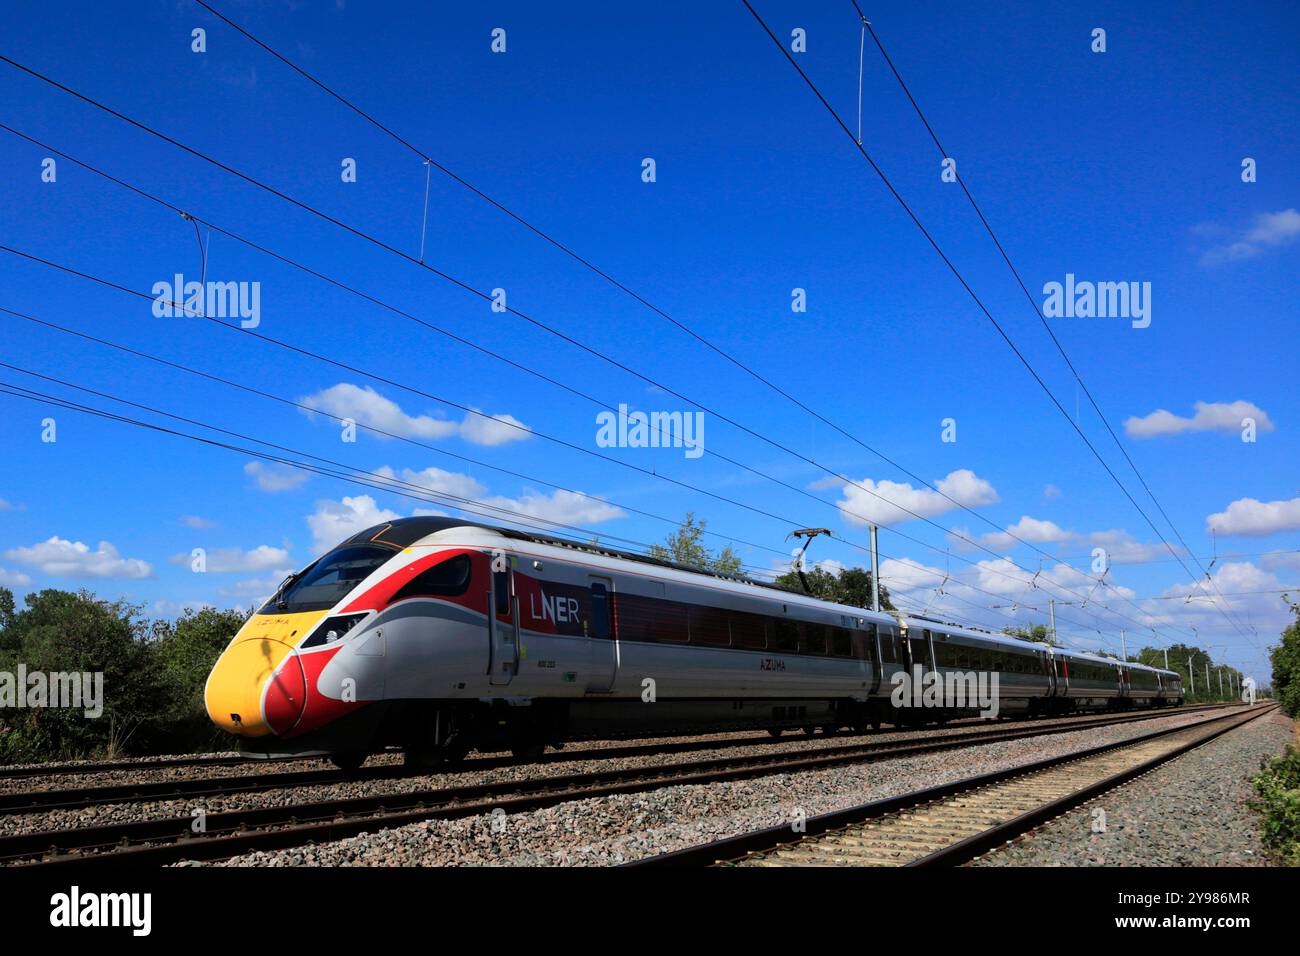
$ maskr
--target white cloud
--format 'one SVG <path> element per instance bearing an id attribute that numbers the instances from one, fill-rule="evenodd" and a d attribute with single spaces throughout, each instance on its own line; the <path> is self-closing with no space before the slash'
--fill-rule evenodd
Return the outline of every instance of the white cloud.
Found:
<path id="1" fill-rule="evenodd" d="M 310 476 L 310 472 L 281 465 L 267 465 L 259 461 L 248 461 L 244 467 L 245 474 L 255 479 L 260 490 L 270 493 L 277 493 L 296 489 L 306 482 Z"/>
<path id="2" fill-rule="evenodd" d="M 1209 266 L 1252 258 L 1271 248 L 1288 243 L 1300 235 L 1300 213 L 1294 207 L 1276 212 L 1258 214 L 1251 227 L 1236 234 L 1236 238 L 1209 249 L 1201 256 L 1201 265 Z M 1198 231 L 1202 234 L 1224 231 L 1203 227 Z"/>
<path id="3" fill-rule="evenodd" d="M 32 579 L 27 575 L 20 572 L 10 572 L 3 568 L 0 568 L 0 586 L 12 588 L 26 588 L 32 584 Z"/>
<path id="4" fill-rule="evenodd" d="M 842 499 L 837 503 L 845 522 L 858 526 L 898 524 L 910 520 L 915 516 L 931 517 L 945 513 L 960 506 L 973 507 L 995 503 L 1000 499 L 992 484 L 967 469 L 957 470 L 935 483 L 936 491 L 929 488 L 914 488 L 909 484 L 884 480 L 876 482 L 868 478 L 844 486 Z"/>
<path id="5" fill-rule="evenodd" d="M 1228 403 L 1209 403 L 1201 401 L 1194 402 L 1195 414 L 1190 417 L 1181 417 L 1162 408 L 1142 417 L 1130 417 L 1123 423 L 1128 437 L 1143 439 L 1189 432 L 1218 431 L 1236 434 L 1241 432 L 1243 419 L 1250 418 L 1254 420 L 1259 431 L 1271 432 L 1276 429 L 1267 413 L 1251 402 L 1240 400 Z"/>
<path id="6" fill-rule="evenodd" d="M 293 569 L 281 568 L 264 577 L 246 579 L 242 579 L 224 587 L 219 592 L 223 597 L 247 600 L 251 600 L 258 604 L 262 604 L 273 594 L 280 583 L 291 573 Z"/>
<path id="7" fill-rule="evenodd" d="M 475 445 L 494 446 L 522 440 L 531 436 L 527 426 L 513 416 L 506 414 L 487 415 L 474 409 L 474 413 L 468 414 L 460 426 L 461 437 Z"/>
<path id="8" fill-rule="evenodd" d="M 396 512 L 379 508 L 373 498 L 366 494 L 353 497 L 344 496 L 340 501 L 325 500 L 317 502 L 316 511 L 306 519 L 313 536 L 316 553 L 320 553 L 334 547 L 361 530 L 400 517 Z"/>
<path id="9" fill-rule="evenodd" d="M 409 438 L 441 439 L 458 435 L 472 444 L 494 446 L 529 438 L 527 426 L 509 414 L 487 415 L 476 410 L 466 414 L 463 421 L 407 413 L 395 402 L 369 387 L 361 387 L 348 383 L 340 383 L 315 394 L 300 399 L 301 404 L 337 417 L 349 419 L 389 434 L 375 436 L 382 439 L 394 436 Z"/>
<path id="10" fill-rule="evenodd" d="M 594 524 L 626 516 L 626 511 L 595 496 L 585 496 L 566 490 L 558 490 L 551 494 L 527 493 L 517 498 L 497 497 L 487 499 L 486 504 L 528 516 L 562 524 L 580 526 Z M 500 520 L 507 521 L 512 520 L 510 516 L 502 516 Z"/>
<path id="11" fill-rule="evenodd" d="M 1168 550 L 1163 543 L 1147 543 L 1139 541 L 1126 531 L 1115 529 L 1083 533 L 1063 528 L 1050 520 L 1036 519 L 1026 514 L 1004 531 L 990 532 L 976 538 L 966 528 L 953 528 L 947 535 L 949 546 L 958 551 L 968 553 L 979 549 L 958 537 L 958 533 L 988 549 L 1009 551 L 1020 543 L 1017 538 L 1030 545 L 1073 545 L 1091 551 L 1096 548 L 1104 548 L 1108 563 L 1136 563 L 1168 556 Z M 1181 553 L 1182 549 L 1175 546 L 1175 553 Z"/>
<path id="12" fill-rule="evenodd" d="M 837 489 L 846 485 L 845 480 L 835 475 L 827 475 L 810 483 L 807 487 L 811 490 L 825 490 L 834 488 Z"/>
<path id="13" fill-rule="evenodd" d="M 253 573 L 283 566 L 290 562 L 290 555 L 287 549 L 262 545 L 247 551 L 236 548 L 212 549 L 205 552 L 206 571 L 214 573 Z M 190 552 L 174 554 L 169 560 L 175 565 L 190 566 L 194 558 Z"/>
<path id="14" fill-rule="evenodd" d="M 24 506 L 14 504 L 5 499 L 0 498 L 0 511 L 18 511 L 25 510 Z"/>
<path id="15" fill-rule="evenodd" d="M 217 522 L 197 515 L 184 515 L 179 518 L 180 523 L 191 529 L 198 530 L 206 530 L 216 527 Z"/>
<path id="16" fill-rule="evenodd" d="M 841 575 L 846 569 L 846 565 L 837 559 L 827 558 L 815 563 L 814 567 L 821 570 L 837 576 Z"/>
<path id="17" fill-rule="evenodd" d="M 1162 593 L 1169 599 L 1143 601 L 1140 605 L 1150 618 L 1153 626 L 1196 627 L 1203 635 L 1218 630 L 1238 641 L 1242 640 L 1225 618 L 1225 612 L 1245 627 L 1258 632 L 1259 638 L 1274 637 L 1295 619 L 1281 592 L 1292 580 L 1285 581 L 1247 561 L 1238 562 L 1228 561 L 1215 568 L 1212 576 L 1213 588 L 1203 581 L 1172 586 Z"/>
<path id="18" fill-rule="evenodd" d="M 1110 530 L 1089 533 L 1081 537 L 1082 543 L 1091 548 L 1101 547 L 1106 551 L 1108 560 L 1113 563 L 1139 563 L 1161 558 L 1171 557 L 1170 552 L 1171 546 L 1174 554 L 1182 554 L 1186 551 L 1179 545 L 1166 546 L 1163 542 L 1147 543 L 1141 542 L 1132 537 L 1128 532 L 1120 530 Z"/>
<path id="19" fill-rule="evenodd" d="M 1243 498 L 1231 502 L 1225 511 L 1213 514 L 1206 519 L 1207 529 L 1222 535 L 1261 536 L 1287 531 L 1300 530 L 1300 497 L 1292 499 L 1263 502 L 1253 498 Z"/>
<path id="20" fill-rule="evenodd" d="M 1048 520 L 1041 520 L 1025 515 L 1014 524 L 1008 527 L 1006 532 L 996 532 L 985 534 L 981 540 L 986 546 L 996 549 L 1012 548 L 1017 543 L 1013 535 L 1026 542 L 1035 544 L 1058 543 L 1071 539 L 1073 533 L 1062 528 Z"/>
<path id="21" fill-rule="evenodd" d="M 174 601 L 166 599 L 159 599 L 150 608 L 151 615 L 170 619 L 181 617 L 188 610 L 197 612 L 207 608 L 215 608 L 212 603 L 200 600 L 190 601 Z"/>
<path id="22" fill-rule="evenodd" d="M 1055 499 L 1061 497 L 1062 493 L 1060 489 L 1053 484 L 1047 484 L 1043 490 L 1043 496 L 1047 499 Z"/>
<path id="23" fill-rule="evenodd" d="M 5 558 L 39 569 L 47 575 L 78 578 L 85 577 L 141 579 L 149 577 L 153 574 L 151 564 L 139 559 L 122 558 L 116 547 L 103 540 L 93 552 L 88 545 L 52 536 L 50 539 L 27 548 L 15 548 L 5 552 Z"/>
<path id="24" fill-rule="evenodd" d="M 464 474 L 431 467 L 418 471 L 407 468 L 398 471 L 385 465 L 374 472 L 375 476 L 392 481 L 399 481 L 438 493 L 466 498 L 476 498 L 487 490 L 482 484 L 472 477 Z"/>
<path id="25" fill-rule="evenodd" d="M 1273 551 L 1263 555 L 1260 563 L 1263 568 L 1270 571 L 1284 570 L 1300 572 L 1300 551 Z"/>

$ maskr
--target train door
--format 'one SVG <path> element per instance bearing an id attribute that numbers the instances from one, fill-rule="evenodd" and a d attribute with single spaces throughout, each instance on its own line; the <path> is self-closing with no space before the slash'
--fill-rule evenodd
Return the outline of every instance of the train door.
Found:
<path id="1" fill-rule="evenodd" d="M 868 627 L 867 638 L 870 648 L 867 655 L 873 657 L 870 663 L 873 671 L 869 694 L 873 696 L 879 693 L 882 682 L 884 663 L 881 628 L 879 624 L 873 622 Z"/>
<path id="2" fill-rule="evenodd" d="M 931 632 L 927 630 L 913 632 L 910 628 L 904 642 L 907 659 L 905 663 L 909 677 L 916 677 L 915 670 L 919 665 L 921 678 L 933 668 L 933 664 L 930 649 L 930 642 Z"/>
<path id="3" fill-rule="evenodd" d="M 519 603 L 515 592 L 512 567 L 508 565 L 503 569 L 492 571 L 492 585 L 488 592 L 489 616 L 490 657 L 489 670 L 490 684 L 500 686 L 510 684 L 517 671 L 519 658 L 518 639 Z"/>
<path id="4" fill-rule="evenodd" d="M 1058 682 L 1057 663 L 1053 651 L 1049 648 L 1046 652 L 1046 665 L 1048 677 L 1048 696 L 1053 697 L 1058 696 Z"/>
<path id="5" fill-rule="evenodd" d="M 609 693 L 613 688 L 617 674 L 620 654 L 617 639 L 616 617 L 614 602 L 614 583 L 610 577 L 591 575 L 589 587 L 590 611 L 587 632 L 590 662 L 586 693 Z"/>

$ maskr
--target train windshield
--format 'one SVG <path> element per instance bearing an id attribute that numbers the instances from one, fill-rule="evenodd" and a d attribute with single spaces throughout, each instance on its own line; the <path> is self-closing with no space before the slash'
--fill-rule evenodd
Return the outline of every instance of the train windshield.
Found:
<path id="1" fill-rule="evenodd" d="M 395 550 L 368 545 L 340 548 L 324 556 L 296 577 L 290 578 L 262 609 L 261 613 L 291 613 L 330 609 L 370 574 L 396 554 Z"/>

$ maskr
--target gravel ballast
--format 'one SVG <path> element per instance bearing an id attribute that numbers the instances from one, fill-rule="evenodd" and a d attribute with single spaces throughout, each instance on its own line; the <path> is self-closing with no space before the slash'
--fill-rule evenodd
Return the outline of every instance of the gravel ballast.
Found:
<path id="1" fill-rule="evenodd" d="M 398 866 L 403 865 L 611 865 L 755 829 L 790 823 L 799 814 L 811 816 L 937 784 L 1134 737 L 1162 727 L 1184 726 L 1204 715 L 1181 714 L 1146 722 L 970 747 L 959 751 L 795 773 L 779 773 L 751 780 L 706 785 L 670 786 L 651 792 L 571 801 L 553 808 L 516 814 L 499 813 L 456 820 L 434 820 L 360 835 L 317 846 L 248 854 L 217 864 L 229 866 L 336 865 Z"/>
<path id="2" fill-rule="evenodd" d="M 1266 866 L 1269 862 L 1259 836 L 1259 816 L 1247 803 L 1255 796 L 1250 781 L 1265 758 L 1280 754 L 1297 737 L 1294 722 L 1277 711 L 1218 738 L 1061 817 L 1005 847 L 972 862 L 974 866 Z M 1104 811 L 1104 832 L 1093 832 L 1096 808 Z"/>
<path id="3" fill-rule="evenodd" d="M 926 739 L 944 733 L 930 730 L 893 730 L 865 735 L 807 736 L 795 733 L 776 739 L 733 733 L 685 738 L 576 744 L 537 763 L 521 763 L 474 756 L 453 770 L 383 778 L 360 776 L 355 779 L 335 782 L 269 787 L 246 793 L 101 804 L 84 807 L 0 815 L 0 835 L 24 833 L 190 815 L 199 806 L 210 814 L 251 808 L 284 806 L 321 800 L 380 795 L 458 786 L 528 780 L 550 776 L 768 754 L 817 751 L 847 745 Z M 80 775 L 74 780 L 56 778 L 54 787 L 31 781 L 22 790 L 54 790 L 74 786 L 96 786 L 216 777 L 229 778 L 265 772 L 331 770 L 326 762 L 312 760 L 268 765 L 264 762 L 225 768 L 217 775 L 209 768 L 152 768 L 143 763 L 139 771 L 120 769 L 107 773 Z M 983 722 L 969 726 L 950 726 L 949 732 L 996 732 L 1012 729 L 1017 725 Z M 400 755 L 382 754 L 369 758 L 367 770 L 400 764 Z M 616 749 L 631 744 L 646 745 L 648 752 L 633 756 L 615 755 Z M 1175 716 L 1139 721 L 1134 726 L 1150 726 L 1168 719 L 1194 720 L 1195 714 L 1180 713 Z M 660 746 L 689 743 L 691 749 L 668 753 L 656 752 Z M 569 760 L 567 756 L 595 755 L 609 751 L 610 758 Z M 739 748 L 725 745 L 739 739 L 764 741 Z"/>

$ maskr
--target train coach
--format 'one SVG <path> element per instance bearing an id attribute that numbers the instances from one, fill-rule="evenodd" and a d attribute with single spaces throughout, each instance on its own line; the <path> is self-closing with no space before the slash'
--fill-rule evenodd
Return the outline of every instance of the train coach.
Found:
<path id="1" fill-rule="evenodd" d="M 940 721 L 979 711 L 978 705 L 913 706 L 895 691 L 912 676 L 933 684 L 972 672 L 996 690 L 999 715 L 1178 704 L 1183 696 L 1172 672 L 1075 653 L 925 618 L 908 618 L 832 603 L 740 578 L 713 574 L 602 547 L 441 517 L 397 519 L 360 532 L 286 580 L 219 656 L 205 687 L 206 707 L 214 723 L 237 736 L 249 756 L 323 754 L 350 768 L 378 749 L 400 747 L 414 764 L 456 759 L 473 748 L 529 755 L 570 740 L 753 728 L 817 730 Z"/>

